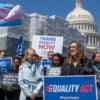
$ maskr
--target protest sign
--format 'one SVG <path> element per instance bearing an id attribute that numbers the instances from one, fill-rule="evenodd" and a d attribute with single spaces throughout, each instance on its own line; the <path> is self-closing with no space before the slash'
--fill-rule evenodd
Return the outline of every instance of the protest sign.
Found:
<path id="1" fill-rule="evenodd" d="M 6 73 L 1 73 L 1 86 L 4 87 L 12 85 L 18 85 L 18 74 L 16 73 L 8 72 L 4 72 Z"/>
<path id="2" fill-rule="evenodd" d="M 37 53 L 41 56 L 45 58 L 46 57 L 47 57 L 48 50 L 49 51 L 54 51 L 54 53 L 62 53 L 63 41 L 63 37 L 52 36 L 48 36 L 34 35 L 32 41 L 32 48 L 34 48 Z"/>
<path id="3" fill-rule="evenodd" d="M 42 66 L 47 68 L 51 67 L 52 61 L 42 61 Z"/>
<path id="4" fill-rule="evenodd" d="M 57 67 L 51 67 L 47 69 L 46 77 L 47 76 L 59 76 L 61 72 L 61 66 Z"/>
<path id="5" fill-rule="evenodd" d="M 6 57 L 8 58 L 0 58 L 0 71 L 2 72 L 7 71 L 11 69 L 12 62 L 12 58 L 10 57 Z"/>

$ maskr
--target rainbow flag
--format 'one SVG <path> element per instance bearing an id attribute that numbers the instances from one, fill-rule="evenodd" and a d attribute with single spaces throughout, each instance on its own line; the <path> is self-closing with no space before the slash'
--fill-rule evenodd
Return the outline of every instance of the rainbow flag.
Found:
<path id="1" fill-rule="evenodd" d="M 12 6 L 5 4 L 0 4 L 0 26 L 12 26 L 21 25 L 22 23 L 21 18 L 21 14 L 20 5 Z"/>

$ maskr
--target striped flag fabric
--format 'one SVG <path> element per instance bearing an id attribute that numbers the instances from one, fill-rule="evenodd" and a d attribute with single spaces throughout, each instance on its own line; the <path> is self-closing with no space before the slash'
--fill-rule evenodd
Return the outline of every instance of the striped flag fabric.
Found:
<path id="1" fill-rule="evenodd" d="M 21 25 L 22 23 L 21 18 L 21 14 L 20 5 L 12 6 L 5 4 L 0 4 L 0 26 L 12 26 Z"/>

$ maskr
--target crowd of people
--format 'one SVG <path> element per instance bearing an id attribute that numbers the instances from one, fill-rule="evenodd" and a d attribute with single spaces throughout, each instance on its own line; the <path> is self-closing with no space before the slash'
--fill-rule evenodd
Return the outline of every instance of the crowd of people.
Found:
<path id="1" fill-rule="evenodd" d="M 88 58 L 85 51 L 83 46 L 82 45 L 82 44 L 77 41 L 72 41 L 69 45 L 66 56 L 63 55 L 59 53 L 54 53 L 53 51 L 49 51 L 47 55 L 48 59 L 45 60 L 47 61 L 51 61 L 51 67 L 45 67 L 40 63 L 43 61 L 36 52 L 35 49 L 29 48 L 26 50 L 24 55 L 20 55 L 16 57 L 13 58 L 13 64 L 11 70 L 7 72 L 13 72 L 18 73 L 18 84 L 17 89 L 14 89 L 14 86 L 8 86 L 5 88 L 0 87 L 0 100 L 5 100 L 5 96 L 6 96 L 8 100 L 43 100 L 43 78 L 45 75 L 49 75 L 47 73 L 50 68 L 52 72 L 53 71 L 52 68 L 61 68 L 60 73 L 58 74 L 59 76 L 76 75 L 96 75 L 97 89 L 98 96 L 98 100 L 100 100 L 100 53 L 98 52 L 94 53 L 92 57 L 93 58 Z M 7 57 L 7 52 L 4 50 L 0 50 L 0 58 L 3 58 Z"/>

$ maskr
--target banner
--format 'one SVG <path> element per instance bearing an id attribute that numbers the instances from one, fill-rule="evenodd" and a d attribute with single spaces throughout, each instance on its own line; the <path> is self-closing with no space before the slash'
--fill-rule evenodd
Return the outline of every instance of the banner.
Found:
<path id="1" fill-rule="evenodd" d="M 47 55 L 48 51 L 54 51 L 54 53 L 62 53 L 63 41 L 63 37 L 52 36 L 48 36 L 34 35 L 32 41 L 32 48 L 36 50 L 36 51 L 39 55 L 40 56 L 45 57 L 43 58 L 47 58 Z"/>
<path id="2" fill-rule="evenodd" d="M 95 76 L 66 76 L 64 77 L 44 77 L 44 100 L 97 100 L 96 85 L 96 80 Z"/>
<path id="3" fill-rule="evenodd" d="M 21 25 L 22 23 L 21 18 L 21 14 L 20 5 L 12 6 L 11 6 L 7 4 L 0 4 L 0 26 L 10 26 Z"/>
<path id="4" fill-rule="evenodd" d="M 1 72 L 10 70 L 11 68 L 12 62 L 12 58 L 10 57 L 6 57 L 8 58 L 0 58 L 0 70 Z"/>

